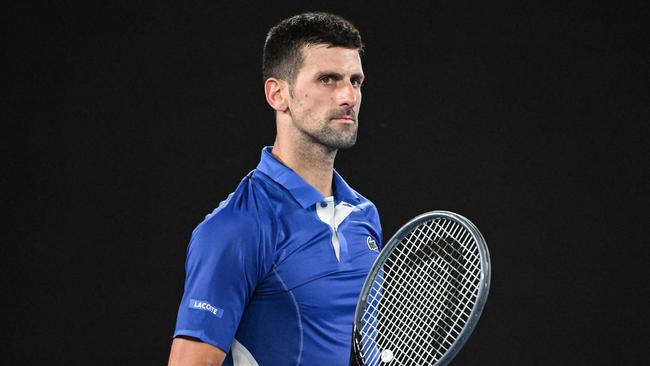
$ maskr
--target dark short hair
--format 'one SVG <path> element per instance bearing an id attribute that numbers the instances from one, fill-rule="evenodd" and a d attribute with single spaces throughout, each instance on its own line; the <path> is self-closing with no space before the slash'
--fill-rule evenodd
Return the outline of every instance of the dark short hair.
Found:
<path id="1" fill-rule="evenodd" d="M 304 60 L 302 50 L 305 45 L 324 44 L 352 49 L 358 49 L 360 54 L 364 48 L 359 31 L 353 24 L 341 17 L 333 14 L 320 12 L 311 12 L 297 15 L 282 21 L 270 29 L 266 38 L 263 54 L 263 80 L 274 77 L 293 83 L 297 74 Z"/>

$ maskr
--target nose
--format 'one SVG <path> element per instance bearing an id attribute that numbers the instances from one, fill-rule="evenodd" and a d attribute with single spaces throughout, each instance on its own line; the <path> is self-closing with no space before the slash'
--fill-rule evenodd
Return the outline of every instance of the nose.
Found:
<path id="1" fill-rule="evenodd" d="M 350 81 L 345 81 L 347 82 L 342 83 L 341 89 L 338 96 L 340 106 L 344 106 L 350 108 L 355 107 L 359 103 L 360 97 L 360 89 L 354 86 Z"/>

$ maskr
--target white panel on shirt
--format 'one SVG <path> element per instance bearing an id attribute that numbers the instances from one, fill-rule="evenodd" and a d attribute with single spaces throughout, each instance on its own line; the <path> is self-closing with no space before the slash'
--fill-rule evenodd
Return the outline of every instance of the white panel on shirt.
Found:
<path id="1" fill-rule="evenodd" d="M 341 202 L 335 206 L 334 203 L 334 198 L 331 196 L 325 198 L 321 201 L 316 203 L 316 209 L 319 219 L 330 226 L 332 230 L 332 244 L 337 260 L 340 261 L 340 242 L 338 236 L 338 228 L 343 221 L 355 210 L 355 207 L 345 202 Z"/>
<path id="2" fill-rule="evenodd" d="M 233 360 L 233 366 L 259 366 L 257 362 L 249 351 L 240 343 L 234 338 L 231 348 L 231 353 Z"/>

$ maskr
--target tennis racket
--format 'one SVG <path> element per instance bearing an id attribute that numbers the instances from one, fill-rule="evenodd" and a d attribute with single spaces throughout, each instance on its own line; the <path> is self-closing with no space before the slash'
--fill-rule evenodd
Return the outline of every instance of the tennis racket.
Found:
<path id="1" fill-rule="evenodd" d="M 486 243 L 478 229 L 467 219 L 460 215 L 445 211 L 432 211 L 416 217 L 402 227 L 387 243 L 373 265 L 366 279 L 356 307 L 350 363 L 357 366 L 400 365 L 416 366 L 425 365 L 445 366 L 455 357 L 474 329 L 482 311 L 489 291 L 490 279 L 490 260 Z"/>

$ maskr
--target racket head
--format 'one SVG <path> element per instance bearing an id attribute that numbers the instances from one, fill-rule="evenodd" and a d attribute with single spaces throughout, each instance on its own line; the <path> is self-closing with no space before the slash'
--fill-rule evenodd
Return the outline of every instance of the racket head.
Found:
<path id="1" fill-rule="evenodd" d="M 490 257 L 485 239 L 473 223 L 461 215 L 447 211 L 431 211 L 415 217 L 401 228 L 396 233 L 386 244 L 370 270 L 363 287 L 356 308 L 352 342 L 351 365 L 387 365 L 416 364 L 411 357 L 406 364 L 399 353 L 414 352 L 423 347 L 428 356 L 417 360 L 417 364 L 446 365 L 454 358 L 470 336 L 483 310 L 490 287 L 491 271 Z M 392 324 L 379 324 L 396 315 L 392 309 L 400 306 L 401 300 L 405 300 L 410 305 L 420 305 L 431 306 L 440 325 L 429 327 L 420 327 L 416 330 L 408 329 L 404 332 L 388 328 L 400 328 Z M 419 293 L 413 291 L 405 297 L 400 297 L 400 292 L 406 292 L 411 284 L 422 281 L 435 284 L 427 289 L 424 300 L 417 297 Z M 401 278 L 396 270 L 400 264 L 416 268 L 412 275 Z M 390 341 L 396 335 L 407 338 L 407 351 L 400 349 L 404 341 Z M 416 319 L 408 319 L 414 324 L 423 313 L 414 314 L 407 310 L 401 317 L 411 315 Z M 446 328 L 447 335 L 425 334 L 419 338 L 412 333 L 437 333 Z M 408 343 L 418 341 L 426 344 L 412 344 L 408 347 Z M 425 274 L 417 273 L 423 267 Z"/>

